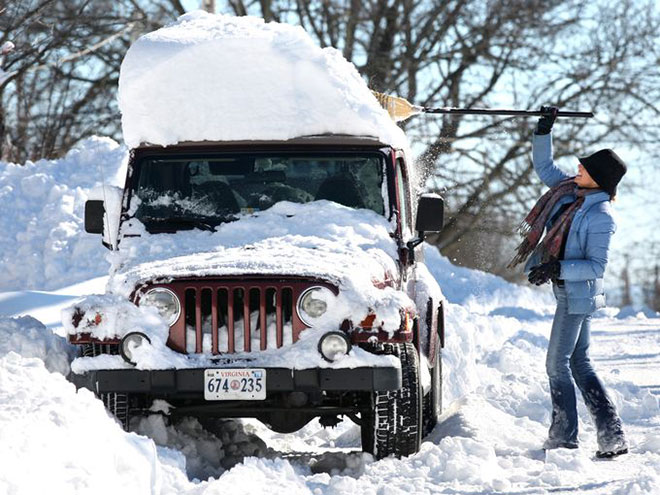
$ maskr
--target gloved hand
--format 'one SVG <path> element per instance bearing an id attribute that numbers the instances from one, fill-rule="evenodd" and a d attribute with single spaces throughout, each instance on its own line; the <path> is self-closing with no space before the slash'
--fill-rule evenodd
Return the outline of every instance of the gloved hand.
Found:
<path id="1" fill-rule="evenodd" d="M 561 264 L 557 259 L 549 262 L 538 265 L 532 268 L 528 276 L 528 281 L 533 284 L 539 286 L 547 282 L 552 279 L 556 279 L 559 277 L 561 269 Z"/>
<path id="2" fill-rule="evenodd" d="M 540 135 L 545 135 L 550 133 L 558 112 L 558 107 L 554 106 L 541 106 L 540 111 L 542 115 L 539 120 L 536 127 L 535 134 Z"/>

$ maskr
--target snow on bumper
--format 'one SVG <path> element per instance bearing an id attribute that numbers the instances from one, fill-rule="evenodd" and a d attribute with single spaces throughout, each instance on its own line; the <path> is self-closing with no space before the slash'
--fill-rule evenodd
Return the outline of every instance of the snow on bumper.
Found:
<path id="1" fill-rule="evenodd" d="M 186 393 L 203 394 L 203 375 L 205 369 L 233 368 L 248 369 L 265 369 L 267 376 L 267 391 L 288 391 L 314 389 L 327 390 L 393 390 L 401 387 L 401 372 L 399 360 L 392 355 L 377 355 L 355 346 L 343 358 L 331 363 L 323 359 L 317 349 L 318 337 L 324 332 L 311 329 L 295 344 L 283 348 L 256 352 L 221 355 L 195 354 L 178 354 L 162 344 L 155 347 L 147 343 L 138 349 L 137 366 L 130 365 L 119 356 L 105 354 L 94 357 L 79 357 L 72 362 L 69 379 L 79 387 L 85 387 L 97 393 L 114 392 L 166 394 Z"/>
<path id="2" fill-rule="evenodd" d="M 395 390 L 401 388 L 401 370 L 397 367 L 326 368 L 318 368 L 299 370 L 283 368 L 266 368 L 267 383 L 266 387 L 267 393 L 318 390 L 352 391 Z M 204 369 L 192 369 L 146 370 L 130 369 L 96 370 L 81 374 L 71 373 L 68 379 L 79 388 L 86 388 L 96 393 L 120 392 L 125 393 L 145 393 L 162 396 L 179 395 L 194 396 L 204 396 Z"/>

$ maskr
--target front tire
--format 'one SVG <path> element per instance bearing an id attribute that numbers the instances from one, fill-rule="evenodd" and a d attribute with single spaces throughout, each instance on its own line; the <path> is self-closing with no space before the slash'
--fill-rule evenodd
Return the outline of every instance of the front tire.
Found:
<path id="1" fill-rule="evenodd" d="M 371 394 L 371 406 L 370 410 L 362 412 L 361 434 L 363 451 L 373 454 L 378 460 L 393 455 L 397 457 L 408 456 L 418 452 L 420 448 L 422 435 L 422 393 L 418 354 L 416 348 L 410 343 L 403 344 L 384 344 L 381 354 L 388 354 L 398 357 L 401 363 L 402 381 L 402 389 L 394 391 L 376 391 Z"/>
<path id="2" fill-rule="evenodd" d="M 128 431 L 130 417 L 129 402 L 130 398 L 128 394 L 124 393 L 102 393 L 97 395 L 103 402 L 107 411 L 111 413 L 120 424 L 125 431 Z M 119 351 L 117 344 L 103 344 L 91 343 L 89 344 L 83 344 L 79 354 L 83 357 L 95 357 L 102 354 L 118 355 Z"/>
<path id="3" fill-rule="evenodd" d="M 101 393 L 100 397 L 106 408 L 120 424 L 125 431 L 128 431 L 130 414 L 129 416 L 129 396 L 125 393 Z"/>

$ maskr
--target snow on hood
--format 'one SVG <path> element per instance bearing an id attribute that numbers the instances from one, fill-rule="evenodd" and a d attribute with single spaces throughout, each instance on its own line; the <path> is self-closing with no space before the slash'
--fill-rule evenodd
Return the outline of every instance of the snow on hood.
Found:
<path id="1" fill-rule="evenodd" d="M 387 331 L 395 331 L 401 324 L 401 308 L 414 308 L 414 303 L 401 291 L 386 285 L 398 277 L 396 243 L 390 234 L 392 227 L 385 218 L 369 210 L 356 210 L 328 201 L 317 201 L 306 204 L 281 202 L 266 210 L 220 226 L 216 232 L 191 230 L 168 234 L 149 234 L 138 221 L 132 220 L 125 225 L 119 251 L 111 254 L 112 269 L 108 287 L 109 292 L 128 297 L 136 286 L 148 281 L 184 277 L 263 275 L 286 275 L 321 279 L 336 285 L 340 290 L 332 321 L 328 325 L 338 325 L 346 318 L 359 322 L 372 310 Z M 140 237 L 125 237 L 128 233 Z"/>
<path id="2" fill-rule="evenodd" d="M 320 48 L 301 27 L 273 22 L 266 23 L 261 18 L 218 15 L 197 11 L 182 16 L 173 24 L 140 37 L 129 49 L 122 63 L 119 84 L 119 99 L 125 143 L 131 148 L 143 143 L 168 145 L 183 141 L 284 140 L 296 137 L 329 133 L 373 136 L 385 143 L 401 148 L 408 148 L 406 137 L 377 102 L 355 67 L 334 48 Z"/>

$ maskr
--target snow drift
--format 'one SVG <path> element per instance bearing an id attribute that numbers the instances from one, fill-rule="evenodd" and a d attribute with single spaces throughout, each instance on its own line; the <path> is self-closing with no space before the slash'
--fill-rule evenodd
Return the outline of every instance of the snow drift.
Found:
<path id="1" fill-rule="evenodd" d="M 26 316 L 19 318 L 10 318 L 0 315 L 0 358 L 10 353 L 17 353 L 26 358 L 37 358 L 44 362 L 46 368 L 52 372 L 57 372 L 65 376 L 70 372 L 69 363 L 74 353 L 74 348 L 67 343 L 66 339 L 55 334 L 32 316 Z"/>
<path id="2" fill-rule="evenodd" d="M 152 441 L 132 433 L 125 433 L 107 414 L 102 403 L 89 391 L 76 392 L 75 387 L 59 374 L 48 372 L 39 358 L 23 358 L 13 351 L 0 359 L 0 458 L 3 464 L 0 473 L 0 492 L 21 494 L 42 493 L 158 493 L 161 488 L 156 449 Z"/>
<path id="3" fill-rule="evenodd" d="M 42 289 L 46 290 L 55 289 L 107 273 L 107 263 L 104 259 L 106 251 L 101 245 L 100 237 L 85 234 L 83 224 L 84 204 L 92 192 L 102 184 L 104 176 L 107 184 L 120 184 L 124 177 L 127 154 L 126 149 L 110 139 L 95 137 L 82 142 L 60 159 L 29 162 L 22 165 L 0 162 L 0 201 L 2 208 L 0 219 L 0 272 L 0 290 Z"/>
<path id="4" fill-rule="evenodd" d="M 405 136 L 375 99 L 355 68 L 334 48 L 319 48 L 302 28 L 251 17 L 233 17 L 197 11 L 181 16 L 175 23 L 141 37 L 131 46 L 122 63 L 119 84 L 119 99 L 125 143 L 131 148 L 143 143 L 169 145 L 184 141 L 285 140 L 296 137 L 330 133 L 372 136 L 400 148 L 408 147 Z"/>

